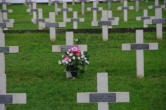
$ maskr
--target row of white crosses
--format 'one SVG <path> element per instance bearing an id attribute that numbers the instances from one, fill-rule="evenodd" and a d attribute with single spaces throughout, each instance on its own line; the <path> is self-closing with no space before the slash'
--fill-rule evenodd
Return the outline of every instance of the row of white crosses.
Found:
<path id="1" fill-rule="evenodd" d="M 109 110 L 109 103 L 122 103 L 126 102 L 126 103 L 130 101 L 129 94 L 129 92 L 109 92 L 108 89 L 108 73 L 97 73 L 97 92 L 89 92 L 81 93 L 77 93 L 77 103 L 97 103 L 98 105 L 98 110 Z"/>
<path id="2" fill-rule="evenodd" d="M 104 9 L 100 7 L 97 7 L 98 2 L 97 1 L 93 1 L 93 7 L 89 7 L 88 6 L 87 11 L 93 11 L 93 19 L 91 25 L 94 26 L 98 26 L 97 13 L 98 11 L 102 11 Z"/>
<path id="3" fill-rule="evenodd" d="M 19 50 L 18 46 L 5 46 L 5 36 L 3 32 L 3 29 L 4 27 L 5 26 L 1 25 L 2 20 L 0 20 L 0 110 L 6 110 L 6 109 L 5 105 L 8 104 L 26 104 L 26 94 L 24 93 L 6 93 L 6 81 L 5 66 L 5 53 L 18 53 L 19 51 Z M 3 24 L 5 24 L 4 22 Z"/>
<path id="4" fill-rule="evenodd" d="M 122 50 L 126 51 L 135 50 L 136 50 L 136 62 L 137 64 L 136 63 L 137 71 L 137 77 L 142 78 L 144 77 L 144 50 L 158 50 L 158 43 L 144 43 L 143 36 L 144 36 L 143 34 L 143 30 L 136 30 L 136 43 L 134 44 L 135 43 L 127 44 L 122 44 Z"/>
<path id="5" fill-rule="evenodd" d="M 7 9 L 7 5 L 10 4 L 4 0 L 0 3 L 2 6 L 2 10 L 0 10 L 1 14 L 0 16 L 2 16 L 3 22 L 7 23 L 8 27 L 13 27 L 14 21 L 16 20 L 12 19 L 8 19 L 8 13 L 12 13 L 14 11 L 10 9 Z M 8 30 L 7 26 L 5 29 L 6 30 Z"/>
<path id="6" fill-rule="evenodd" d="M 118 25 L 119 21 L 119 18 L 117 17 L 113 18 L 112 15 L 112 11 L 108 11 L 104 10 L 106 11 L 102 11 L 102 16 L 101 21 L 98 22 L 98 25 L 101 26 L 102 26 L 102 35 L 103 41 L 107 41 L 108 39 L 109 28 L 112 28 L 112 25 Z"/>
<path id="7" fill-rule="evenodd" d="M 124 0 L 123 3 L 124 6 L 121 6 L 116 9 L 121 10 L 125 11 L 123 12 L 124 14 L 124 21 L 127 22 L 128 20 L 128 10 L 133 10 L 135 8 L 132 6 L 128 6 L 128 1 L 126 0 Z"/>
<path id="8" fill-rule="evenodd" d="M 66 45 L 53 45 L 52 48 L 52 52 L 67 52 L 70 48 L 70 46 L 74 46 L 74 37 L 73 32 L 66 32 Z M 78 48 L 82 51 L 87 51 L 87 45 L 76 45 L 80 47 Z M 72 78 L 72 77 L 71 73 L 66 71 L 66 77 L 68 78 Z"/>

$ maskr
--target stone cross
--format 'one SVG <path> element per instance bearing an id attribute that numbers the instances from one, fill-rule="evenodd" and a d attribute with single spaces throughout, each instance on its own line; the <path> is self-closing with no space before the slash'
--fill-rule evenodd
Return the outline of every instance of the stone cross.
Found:
<path id="1" fill-rule="evenodd" d="M 107 0 L 108 4 L 108 10 L 111 10 L 112 6 L 111 8 L 112 2 L 112 0 Z"/>
<path id="2" fill-rule="evenodd" d="M 71 48 L 69 47 L 74 45 L 74 43 L 73 38 L 74 40 L 73 36 L 74 38 L 73 33 L 74 32 L 66 32 L 66 45 L 53 45 L 52 48 L 52 52 L 66 52 Z M 87 45 L 76 45 L 80 47 L 78 48 L 82 51 L 87 51 Z M 71 78 L 72 77 L 71 73 L 67 72 L 66 71 L 66 76 L 67 78 Z"/>
<path id="3" fill-rule="evenodd" d="M 156 17 L 154 17 L 148 16 L 148 10 L 146 8 L 144 11 L 144 16 L 142 17 L 136 17 L 136 20 L 143 20 L 144 22 L 144 28 L 147 28 L 149 26 L 147 24 L 149 19 L 152 19 Z"/>
<path id="4" fill-rule="evenodd" d="M 12 13 L 14 11 L 10 9 L 8 11 L 7 6 L 9 3 L 5 2 L 0 3 L 2 4 L 2 10 L 0 10 L 2 15 L 3 22 L 7 23 L 8 27 L 13 27 L 14 21 L 16 20 L 12 19 L 8 19 L 8 13 Z M 6 30 L 8 30 L 7 26 L 5 29 Z"/>
<path id="5" fill-rule="evenodd" d="M 84 22 L 84 18 L 78 18 L 78 14 L 77 11 L 74 11 L 73 14 L 73 18 L 69 18 L 68 17 L 67 22 L 73 22 L 73 29 L 78 29 L 78 22 Z"/>
<path id="6" fill-rule="evenodd" d="M 122 44 L 122 50 L 126 51 L 135 50 L 136 50 L 136 59 L 137 65 L 136 63 L 137 67 L 137 77 L 142 78 L 144 77 L 144 50 L 158 50 L 158 43 L 144 43 L 143 40 L 143 30 L 136 30 L 136 43 L 134 44 Z"/>
<path id="7" fill-rule="evenodd" d="M 117 26 L 119 23 L 119 17 L 113 17 L 112 15 L 112 11 L 110 9 L 108 12 L 108 20 L 114 22 Z M 109 28 L 112 28 L 112 26 L 109 26 Z"/>
<path id="8" fill-rule="evenodd" d="M 32 4 L 34 3 L 30 0 L 26 0 L 24 4 L 28 6 L 27 12 L 31 14 L 32 13 L 28 10 L 32 9 Z"/>
<path id="9" fill-rule="evenodd" d="M 97 1 L 93 1 L 93 7 L 89 7 L 88 6 L 87 11 L 93 11 L 93 19 L 91 25 L 94 26 L 98 26 L 97 16 L 97 12 L 100 11 L 102 11 L 104 9 L 100 7 L 97 7 Z"/>
<path id="10" fill-rule="evenodd" d="M 155 18 L 151 19 L 150 18 L 146 24 L 155 24 L 156 26 L 156 35 L 158 39 L 162 39 L 163 35 L 163 31 L 162 27 L 163 29 L 162 25 L 165 24 L 166 24 L 166 19 L 162 19 L 162 8 L 158 8 L 157 7 L 156 12 Z"/>
<path id="11" fill-rule="evenodd" d="M 58 10 L 61 10 L 58 8 L 58 4 L 61 2 L 59 0 L 55 0 L 50 2 L 54 4 L 55 12 L 56 16 L 58 14 Z"/>
<path id="12" fill-rule="evenodd" d="M 159 5 L 159 1 L 157 0 L 155 0 L 155 5 L 153 6 L 148 6 L 149 9 L 155 9 L 155 17 L 158 17 L 158 13 L 159 11 L 161 15 L 162 13 L 162 8 L 164 8 L 164 7 Z"/>
<path id="13" fill-rule="evenodd" d="M 81 12 L 83 16 L 85 12 L 85 2 L 88 0 L 79 0 L 81 3 Z"/>
<path id="14" fill-rule="evenodd" d="M 63 13 L 63 22 L 66 22 L 67 18 L 67 13 L 68 11 L 72 11 L 72 8 L 67 8 L 67 2 L 63 2 L 63 8 L 57 10 L 59 11 L 57 12 L 62 11 Z"/>
<path id="15" fill-rule="evenodd" d="M 130 98 L 129 100 L 129 92 L 108 92 L 108 73 L 97 73 L 97 92 L 89 92 L 81 93 L 77 93 L 77 103 L 97 103 L 98 105 L 98 110 L 109 110 L 109 103 L 118 103 L 129 102 Z"/>
<path id="16" fill-rule="evenodd" d="M 136 0 L 136 10 L 138 13 L 139 9 L 139 4 L 140 0 Z"/>
<path id="17" fill-rule="evenodd" d="M 49 15 L 49 22 L 46 23 L 46 27 L 49 27 L 50 29 L 50 39 L 51 41 L 55 41 L 56 39 L 56 28 L 59 27 L 65 27 L 65 23 L 63 22 L 58 22 L 60 23 L 56 22 L 55 17 L 55 12 L 50 12 Z"/>
<path id="18" fill-rule="evenodd" d="M 32 4 L 32 8 L 27 10 L 29 12 L 33 14 L 32 23 L 36 24 L 37 15 L 38 9 L 36 7 L 36 2 L 33 2 Z"/>
<path id="19" fill-rule="evenodd" d="M 128 2 L 129 1 L 125 0 L 123 1 L 124 5 L 123 7 L 119 7 L 116 9 L 121 10 L 125 11 L 124 12 L 124 21 L 127 22 L 128 20 L 128 10 L 133 10 L 135 8 L 133 6 L 129 6 L 128 8 Z"/>
<path id="20" fill-rule="evenodd" d="M 0 32 L 4 31 L 2 30 L 6 30 L 11 27 L 13 26 L 8 22 L 4 22 L 3 18 L 2 17 L 2 12 L 0 10 Z"/>
<path id="21" fill-rule="evenodd" d="M 6 93 L 6 81 L 5 66 L 5 53 L 18 53 L 19 49 L 18 46 L 5 46 L 5 40 L 4 33 L 0 32 L 0 110 L 6 110 L 6 109 L 5 105 L 8 104 L 26 104 L 26 94 L 24 93 Z"/>
<path id="22" fill-rule="evenodd" d="M 51 6 L 51 4 L 52 0 L 48 0 L 48 5 Z"/>
<path id="23" fill-rule="evenodd" d="M 98 25 L 101 26 L 102 26 L 102 36 L 104 41 L 107 41 L 108 39 L 108 32 L 109 34 L 108 30 L 109 26 L 115 25 L 119 25 L 117 23 L 117 21 L 113 20 L 108 20 L 108 11 L 102 11 L 102 16 L 101 21 L 98 22 Z"/>
<path id="24" fill-rule="evenodd" d="M 38 22 L 39 26 L 39 30 L 41 30 L 45 28 L 45 19 L 43 17 L 43 13 L 42 8 L 39 8 L 38 11 L 38 18 L 36 22 Z"/>

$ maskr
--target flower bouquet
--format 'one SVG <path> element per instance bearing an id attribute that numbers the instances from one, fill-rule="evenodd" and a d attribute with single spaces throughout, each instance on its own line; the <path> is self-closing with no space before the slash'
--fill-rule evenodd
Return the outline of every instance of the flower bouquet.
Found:
<path id="1" fill-rule="evenodd" d="M 85 66 L 89 64 L 89 59 L 87 53 L 88 52 L 80 51 L 80 50 L 78 46 L 70 46 L 69 50 L 65 53 L 66 54 L 62 56 L 62 60 L 60 61 L 59 62 L 60 65 L 64 65 L 66 68 L 66 72 L 71 73 L 71 76 L 69 77 L 77 77 L 78 73 L 84 73 Z"/>

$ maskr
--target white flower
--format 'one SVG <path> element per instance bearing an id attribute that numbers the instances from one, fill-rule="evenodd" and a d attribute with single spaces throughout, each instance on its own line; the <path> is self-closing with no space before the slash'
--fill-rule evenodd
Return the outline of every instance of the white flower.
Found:
<path id="1" fill-rule="evenodd" d="M 64 56 L 65 55 L 62 55 L 62 59 Z"/>
<path id="2" fill-rule="evenodd" d="M 67 54 L 69 54 L 69 51 L 67 51 Z"/>
<path id="3" fill-rule="evenodd" d="M 71 62 L 71 59 L 69 59 L 69 62 Z"/>
<path id="4" fill-rule="evenodd" d="M 74 53 L 70 53 L 69 56 L 72 56 L 73 54 Z"/>
<path id="5" fill-rule="evenodd" d="M 73 56 L 73 60 L 75 60 L 75 56 Z"/>
<path id="6" fill-rule="evenodd" d="M 58 61 L 58 64 L 61 65 L 63 63 L 60 61 Z"/>
<path id="7" fill-rule="evenodd" d="M 86 60 L 85 62 L 88 64 L 89 64 L 89 61 Z"/>
<path id="8" fill-rule="evenodd" d="M 78 60 L 80 60 L 80 57 L 78 57 Z"/>

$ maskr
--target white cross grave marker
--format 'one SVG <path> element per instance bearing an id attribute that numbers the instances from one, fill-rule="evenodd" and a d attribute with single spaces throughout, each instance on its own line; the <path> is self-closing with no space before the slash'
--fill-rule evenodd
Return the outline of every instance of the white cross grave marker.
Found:
<path id="1" fill-rule="evenodd" d="M 77 93 L 77 103 L 97 103 L 98 105 L 98 110 L 109 110 L 109 103 L 118 103 L 129 102 L 129 92 L 108 92 L 108 73 L 97 73 L 97 92 L 89 92 L 81 93 Z"/>
<path id="2" fill-rule="evenodd" d="M 136 63 L 137 67 L 137 77 L 142 78 L 144 77 L 144 50 L 158 50 L 158 43 L 144 43 L 143 40 L 143 30 L 136 30 L 136 44 L 122 44 L 122 50 L 126 51 L 135 50 L 136 50 L 136 59 L 137 65 Z"/>
<path id="3" fill-rule="evenodd" d="M 111 10 L 112 6 L 112 0 L 107 0 L 108 4 L 108 10 Z"/>
<path id="4" fill-rule="evenodd" d="M 127 22 L 128 20 L 128 10 L 133 10 L 135 8 L 132 6 L 128 6 L 128 2 L 129 1 L 125 0 L 123 1 L 124 5 L 123 7 L 121 6 L 116 9 L 121 10 L 125 11 L 124 12 L 124 21 Z"/>
<path id="5" fill-rule="evenodd" d="M 63 8 L 57 10 L 59 11 L 57 12 L 62 11 L 63 13 L 63 22 L 66 22 L 67 18 L 67 13 L 68 11 L 72 11 L 72 8 L 67 8 L 67 2 L 63 2 Z"/>
<path id="6" fill-rule="evenodd" d="M 37 13 L 38 9 L 36 7 L 37 4 L 35 3 L 37 2 L 33 2 L 32 4 L 32 8 L 27 10 L 29 12 L 33 14 L 33 17 L 31 21 L 33 21 L 31 22 L 35 24 L 37 20 Z"/>
<path id="7" fill-rule="evenodd" d="M 112 15 L 112 11 L 110 9 L 108 12 L 108 20 L 114 22 L 117 26 L 119 23 L 119 17 L 113 17 Z M 112 28 L 112 26 L 109 26 L 109 28 Z"/>
<path id="8" fill-rule="evenodd" d="M 4 32 L 3 34 L 1 30 L 0 35 L 0 110 L 6 110 L 5 104 L 26 104 L 26 94 L 24 93 L 6 93 L 6 81 L 5 66 L 5 53 L 18 53 L 19 49 L 18 46 L 10 46 L 6 47 L 5 45 L 5 41 Z"/>
<path id="9" fill-rule="evenodd" d="M 71 48 L 69 47 L 74 45 L 74 43 L 73 38 L 74 40 L 73 32 L 66 32 L 66 45 L 53 45 L 52 48 L 52 52 L 66 52 Z M 83 51 L 87 51 L 87 45 L 78 45 L 80 50 Z M 67 78 L 71 78 L 72 77 L 71 73 L 67 72 L 66 71 L 66 76 Z"/>
<path id="10" fill-rule="evenodd" d="M 8 19 L 8 13 L 12 13 L 14 11 L 10 9 L 8 11 L 7 6 L 9 3 L 5 2 L 0 3 L 2 4 L 2 10 L 0 10 L 2 15 L 3 22 L 7 24 L 7 25 L 9 25 L 4 29 L 7 30 L 9 29 L 7 27 L 13 27 L 14 21 L 16 20 L 12 19 Z M 1 16 L 1 15 L 0 14 L 0 16 Z"/>
<path id="11" fill-rule="evenodd" d="M 38 17 L 39 17 L 36 22 L 38 22 L 39 26 L 39 30 L 41 30 L 45 28 L 45 19 L 43 19 L 43 13 L 42 8 L 39 8 L 38 11 Z"/>
<path id="12" fill-rule="evenodd" d="M 7 22 L 4 22 L 2 16 L 2 12 L 0 10 L 0 32 L 3 32 L 1 31 L 6 30 L 10 27 L 11 27 L 11 24 Z"/>
<path id="13" fill-rule="evenodd" d="M 139 9 L 139 4 L 140 0 L 136 0 L 136 10 L 138 13 Z"/>
<path id="14" fill-rule="evenodd" d="M 58 9 L 60 12 L 60 8 L 59 10 L 58 5 L 60 2 L 59 0 L 55 0 L 50 2 L 54 4 L 55 12 L 56 16 L 58 13 Z"/>
<path id="15" fill-rule="evenodd" d="M 149 19 L 154 19 L 156 17 L 148 16 L 148 10 L 146 8 L 144 11 L 144 16 L 142 17 L 136 17 L 136 20 L 143 20 L 144 22 L 144 28 L 147 28 L 149 26 L 147 24 Z"/>
<path id="16" fill-rule="evenodd" d="M 81 3 L 81 12 L 83 16 L 85 12 L 85 2 L 87 2 L 87 0 L 79 0 Z"/>
<path id="17" fill-rule="evenodd" d="M 97 13 L 98 11 L 102 11 L 104 9 L 100 7 L 97 7 L 97 1 L 93 1 L 93 7 L 89 7 L 88 6 L 87 11 L 93 11 L 93 19 L 91 25 L 94 26 L 98 26 Z"/>
<path id="18" fill-rule="evenodd" d="M 109 31 L 108 33 L 108 27 L 114 25 L 118 25 L 118 22 L 115 20 L 108 20 L 108 11 L 102 11 L 102 16 L 101 21 L 98 22 L 98 25 L 101 26 L 102 26 L 102 33 L 103 41 L 107 41 L 108 39 L 108 35 Z"/>
<path id="19" fill-rule="evenodd" d="M 49 22 L 46 23 L 46 27 L 49 27 L 50 29 L 50 39 L 51 41 L 55 41 L 56 39 L 56 28 L 59 27 L 65 27 L 65 23 L 63 22 L 56 22 L 55 17 L 55 12 L 50 12 L 49 15 Z"/>
<path id="20" fill-rule="evenodd" d="M 162 25 L 165 24 L 166 24 L 166 19 L 162 19 L 162 10 L 161 6 L 156 6 L 158 5 L 154 6 L 155 10 L 155 18 L 151 19 L 150 18 L 146 24 L 155 24 L 156 26 L 156 35 L 158 39 L 162 39 L 163 35 L 163 31 L 162 27 L 163 29 Z"/>
<path id="21" fill-rule="evenodd" d="M 74 11 L 73 14 L 73 18 L 69 18 L 65 21 L 69 22 L 73 22 L 73 29 L 78 29 L 78 22 L 84 22 L 84 18 L 78 18 L 78 16 L 77 11 Z"/>

